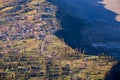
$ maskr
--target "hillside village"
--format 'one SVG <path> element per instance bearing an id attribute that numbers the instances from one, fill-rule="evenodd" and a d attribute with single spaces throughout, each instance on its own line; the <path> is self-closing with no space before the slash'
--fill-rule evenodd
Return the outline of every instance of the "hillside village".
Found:
<path id="1" fill-rule="evenodd" d="M 54 34 L 56 31 L 61 29 L 60 24 L 56 17 L 56 15 L 57 7 L 52 4 L 51 3 L 44 0 L 17 0 L 19 1 L 13 0 L 0 0 L 0 3 L 4 3 L 0 6 L 0 60 L 0 80 L 103 80 L 112 67 L 112 66 L 116 64 L 117 62 L 113 57 L 105 55 L 106 54 L 100 54 L 99 56 L 85 55 L 85 51 L 80 49 L 73 49 L 67 45 L 64 41 L 64 39 L 60 39 Z"/>

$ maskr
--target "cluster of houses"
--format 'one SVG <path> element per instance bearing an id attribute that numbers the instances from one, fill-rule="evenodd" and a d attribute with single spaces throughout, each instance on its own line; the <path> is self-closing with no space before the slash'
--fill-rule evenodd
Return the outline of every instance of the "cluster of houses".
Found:
<path id="1" fill-rule="evenodd" d="M 7 42 L 7 41 L 20 40 L 30 39 L 45 40 L 43 39 L 47 36 L 45 35 L 55 34 L 53 33 L 59 29 L 59 27 L 58 22 L 55 16 L 56 7 L 52 5 L 48 2 L 44 2 L 44 3 L 37 5 L 36 6 L 34 11 L 36 12 L 33 14 L 26 14 L 28 15 L 23 14 L 14 16 L 8 16 L 3 19 L 1 17 L 0 21 L 4 21 L 9 22 L 7 26 L 0 26 L 0 41 L 3 41 L 1 45 L 0 46 L 0 58 L 1 56 L 0 63 L 0 80 L 2 79 L 9 80 L 14 80 L 12 79 L 19 80 L 19 79 L 23 80 L 25 79 L 26 80 L 30 78 L 31 77 L 39 77 L 47 75 L 49 75 L 48 68 L 48 67 L 51 62 L 45 62 L 48 60 L 38 58 L 39 55 L 36 56 L 38 57 L 32 57 L 36 55 L 33 55 L 29 56 L 24 53 L 26 55 L 23 55 L 23 53 L 19 53 L 18 50 L 16 52 L 15 49 L 14 44 L 12 45 L 8 45 L 10 44 L 5 43 L 6 45 L 2 45 L 5 44 L 3 43 L 4 41 Z M 10 72 L 9 74 L 5 71 L 9 71 Z M 44 57 L 43 55 L 42 58 Z M 5 49 L 5 53 L 4 51 Z M 34 52 L 33 54 L 35 54 Z M 40 61 L 38 60 L 40 59 Z M 39 62 L 41 61 L 41 63 Z M 23 79 L 21 79 L 22 77 Z"/>
<path id="2" fill-rule="evenodd" d="M 5 26 L 0 28 L 1 29 L 0 34 L 0 40 L 6 41 L 9 40 L 18 40 L 32 38 L 39 39 L 43 39 L 46 35 L 46 34 L 50 33 L 48 34 L 53 34 L 54 32 L 58 30 L 59 26 L 58 22 L 55 16 L 55 14 L 56 8 L 53 6 L 49 4 L 51 3 L 45 2 L 44 3 L 38 6 L 36 6 L 35 11 L 36 9 L 36 13 L 31 15 L 28 14 L 27 16 L 25 15 L 16 16 L 12 17 L 7 17 L 6 19 L 11 22 L 12 22 L 9 26 Z M 33 16 L 32 21 L 30 20 L 29 19 L 30 16 Z"/>

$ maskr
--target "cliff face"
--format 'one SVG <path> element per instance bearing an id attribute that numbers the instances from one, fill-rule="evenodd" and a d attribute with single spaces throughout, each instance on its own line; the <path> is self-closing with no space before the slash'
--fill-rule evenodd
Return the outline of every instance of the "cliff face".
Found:
<path id="1" fill-rule="evenodd" d="M 79 20 L 84 19 L 83 23 L 88 24 L 90 25 L 86 25 L 87 27 L 81 30 L 78 30 L 78 29 L 82 29 L 80 28 L 77 29 L 78 26 L 79 27 L 85 27 L 78 24 L 72 26 L 73 23 L 72 22 L 68 22 L 70 21 L 70 17 L 69 19 L 67 23 L 69 23 L 69 25 L 66 24 L 66 26 L 69 26 L 75 27 L 76 25 L 76 28 L 84 37 L 80 38 L 78 38 L 82 35 L 76 34 L 75 34 L 77 38 L 79 40 L 77 41 L 81 41 L 81 38 L 84 42 L 84 40 L 83 38 L 87 37 L 94 48 L 95 48 L 100 52 L 112 53 L 116 53 L 117 54 L 112 54 L 110 55 L 118 56 L 120 51 L 117 50 L 120 49 L 120 31 L 119 33 L 120 27 L 120 22 L 116 21 L 115 18 L 118 15 L 113 12 L 109 10 L 107 10 L 101 2 L 102 0 L 71 0 L 50 0 L 52 1 L 60 7 L 60 9 L 64 10 L 63 14 L 65 12 L 75 18 Z M 76 33 L 76 30 L 71 33 L 72 34 L 74 34 L 75 31 Z M 58 15 L 61 16 L 61 15 L 62 14 Z M 69 30 L 70 27 L 68 27 Z M 77 42 L 77 43 L 81 43 L 79 42 Z M 86 40 L 85 42 L 87 43 Z M 79 21 L 78 22 L 79 24 Z"/>

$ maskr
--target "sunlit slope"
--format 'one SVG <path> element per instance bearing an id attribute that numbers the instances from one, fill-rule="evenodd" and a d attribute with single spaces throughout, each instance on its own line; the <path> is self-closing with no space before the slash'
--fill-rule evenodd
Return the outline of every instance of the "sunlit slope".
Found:
<path id="1" fill-rule="evenodd" d="M 35 9 L 36 5 L 41 3 L 45 0 L 6 0 L 4 1 L 0 0 L 0 12 L 2 16 L 8 16 L 8 14 L 9 12 L 9 15 L 16 14 L 26 13 Z"/>
<path id="2" fill-rule="evenodd" d="M 4 1 L 0 0 L 0 7 L 4 6 L 2 4 L 2 2 Z"/>

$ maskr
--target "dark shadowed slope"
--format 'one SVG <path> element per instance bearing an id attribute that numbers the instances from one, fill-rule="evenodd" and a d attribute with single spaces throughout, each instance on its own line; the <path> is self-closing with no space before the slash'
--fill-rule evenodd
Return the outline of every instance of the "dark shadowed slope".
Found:
<path id="1" fill-rule="evenodd" d="M 114 55 L 116 57 L 120 56 L 119 51 L 120 53 L 120 22 L 116 21 L 115 16 L 116 18 L 117 14 L 111 11 L 106 9 L 103 4 L 99 3 L 103 0 L 50 0 L 54 3 L 57 4 L 62 11 L 61 12 L 59 11 L 57 16 L 63 17 L 61 19 L 61 25 L 63 28 L 65 32 L 65 33 L 69 34 L 69 38 L 70 39 L 66 40 L 68 44 L 69 43 L 73 46 L 75 46 L 81 48 L 81 45 L 85 50 L 87 46 L 89 48 L 88 50 L 87 48 L 88 52 L 94 51 L 101 52 L 110 53 L 110 55 Z M 89 47 L 95 47 L 91 49 L 90 49 Z M 65 12 L 67 16 L 65 18 Z M 73 31 L 69 31 L 70 28 Z M 61 34 L 62 35 L 64 36 L 65 35 Z M 80 25 L 83 24 L 85 25 Z M 68 17 L 69 15 L 69 19 Z M 72 42 L 73 41 L 75 42 Z"/>
<path id="2" fill-rule="evenodd" d="M 57 36 L 61 38 L 64 38 L 64 41 L 69 45 L 74 48 L 79 48 L 83 49 L 90 52 L 89 53 L 89 54 L 92 53 L 96 53 L 96 51 L 94 47 L 93 48 L 89 40 L 87 34 L 83 31 L 89 28 L 87 27 L 90 26 L 87 22 L 87 25 L 82 19 L 80 20 L 71 15 L 67 13 L 62 9 L 59 9 L 56 16 L 57 16 L 58 19 L 61 20 L 61 27 L 64 29 L 57 32 L 56 33 Z"/>
<path id="3" fill-rule="evenodd" d="M 117 62 L 119 63 L 114 66 L 106 77 L 105 80 L 120 80 L 120 62 Z"/>

